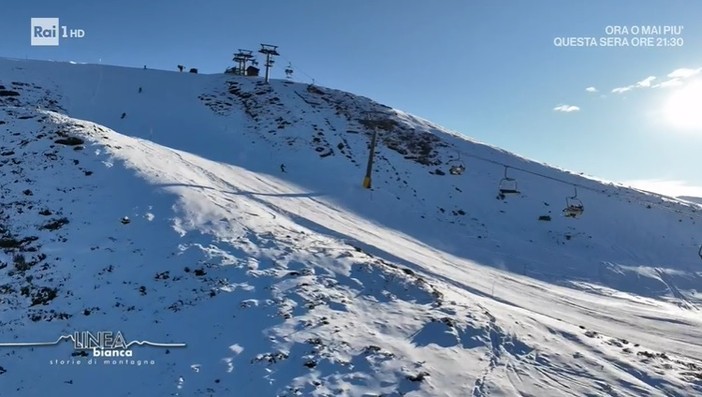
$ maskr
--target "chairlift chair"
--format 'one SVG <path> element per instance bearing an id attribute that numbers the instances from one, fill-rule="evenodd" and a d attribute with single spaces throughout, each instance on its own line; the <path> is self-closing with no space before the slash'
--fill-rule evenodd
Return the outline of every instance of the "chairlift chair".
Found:
<path id="1" fill-rule="evenodd" d="M 292 76 L 293 72 L 292 65 L 291 66 L 290 62 L 285 70 L 286 78 L 290 79 Z"/>
<path id="2" fill-rule="evenodd" d="M 698 254 L 702 260 L 702 245 L 700 245 L 700 248 Z"/>
<path id="3" fill-rule="evenodd" d="M 499 193 L 498 198 L 503 199 L 508 195 L 516 194 L 520 194 L 518 187 L 516 179 L 512 178 L 507 175 L 507 171 L 508 167 L 505 167 L 504 176 L 499 183 Z"/>
<path id="4" fill-rule="evenodd" d="M 581 200 L 577 196 L 577 188 L 574 187 L 574 195 L 566 198 L 566 207 L 563 211 L 564 215 L 567 217 L 575 218 L 581 215 L 584 211 L 584 206 Z"/>

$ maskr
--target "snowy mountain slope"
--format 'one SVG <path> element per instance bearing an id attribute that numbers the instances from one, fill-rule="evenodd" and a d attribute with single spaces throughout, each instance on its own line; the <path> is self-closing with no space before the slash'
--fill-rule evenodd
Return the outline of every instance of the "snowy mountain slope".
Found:
<path id="1" fill-rule="evenodd" d="M 694 203 L 702 204 L 702 197 L 686 196 L 681 196 L 677 198 L 683 200 Z"/>
<path id="2" fill-rule="evenodd" d="M 21 395 L 80 392 L 99 384 L 118 395 L 477 395 L 694 395 L 700 389 L 699 266 L 696 245 L 701 239 L 699 207 L 596 182 L 517 157 L 500 150 L 458 138 L 425 121 L 343 92 L 279 81 L 265 87 L 254 80 L 217 75 L 207 76 L 101 66 L 0 60 L 2 117 L 3 227 L 7 234 L 1 340 L 50 340 L 77 329 L 117 328 L 135 338 L 189 343 L 186 349 L 138 349 L 137 356 L 158 361 L 153 367 L 88 368 L 46 366 L 51 357 L 69 358 L 71 346 L 0 351 L 0 390 Z M 369 133 L 363 110 L 385 112 L 373 117 L 382 129 L 372 191 L 361 190 Z M 510 165 L 523 193 L 505 200 L 495 199 L 502 164 Z M 587 210 L 581 219 L 566 219 L 559 214 L 575 183 Z M 460 153 L 469 170 L 462 176 L 448 176 L 447 162 Z M 87 141 L 72 147 L 54 142 L 71 136 Z M 32 382 L 31 367 L 43 371 L 44 383 Z M 24 261 L 14 259 L 23 250 Z"/>

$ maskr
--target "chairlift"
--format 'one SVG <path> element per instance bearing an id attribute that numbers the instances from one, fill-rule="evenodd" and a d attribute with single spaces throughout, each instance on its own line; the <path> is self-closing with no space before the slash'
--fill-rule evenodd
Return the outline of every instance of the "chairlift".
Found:
<path id="1" fill-rule="evenodd" d="M 702 245 L 700 245 L 700 248 L 698 254 L 702 260 Z"/>
<path id="2" fill-rule="evenodd" d="M 458 154 L 458 159 L 456 160 L 452 160 L 450 163 L 449 173 L 452 175 L 462 175 L 466 169 L 465 165 L 461 159 L 460 155 L 460 151 Z"/>
<path id="3" fill-rule="evenodd" d="M 293 71 L 291 63 L 290 62 L 285 70 L 286 78 L 291 79 L 292 77 Z"/>
<path id="4" fill-rule="evenodd" d="M 563 212 L 566 217 L 576 218 L 581 215 L 584 211 L 584 206 L 581 200 L 577 196 L 577 189 L 578 188 L 574 187 L 574 195 L 566 198 L 566 206 Z"/>
<path id="5" fill-rule="evenodd" d="M 498 199 L 504 199 L 508 195 L 519 194 L 518 186 L 516 179 L 509 177 L 507 174 L 508 167 L 505 165 L 504 176 L 499 183 L 499 190 Z"/>

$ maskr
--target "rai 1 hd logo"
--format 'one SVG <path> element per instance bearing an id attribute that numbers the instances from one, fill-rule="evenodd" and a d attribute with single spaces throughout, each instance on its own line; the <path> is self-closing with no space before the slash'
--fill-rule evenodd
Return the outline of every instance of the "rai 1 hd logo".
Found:
<path id="1" fill-rule="evenodd" d="M 59 46 L 60 39 L 79 39 L 85 37 L 85 30 L 77 28 L 70 28 L 65 25 L 60 25 L 59 18 L 31 18 L 30 24 L 31 26 L 31 46 Z"/>

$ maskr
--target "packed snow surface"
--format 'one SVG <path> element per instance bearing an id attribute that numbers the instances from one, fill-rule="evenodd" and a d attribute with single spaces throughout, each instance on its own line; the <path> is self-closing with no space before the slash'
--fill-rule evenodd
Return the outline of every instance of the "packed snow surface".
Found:
<path id="1" fill-rule="evenodd" d="M 0 346 L 0 396 L 87 395 L 130 396 L 702 396 L 702 259 L 697 255 L 702 238 L 702 206 L 635 190 L 558 169 L 465 138 L 430 122 L 349 93 L 295 82 L 224 75 L 205 75 L 93 65 L 0 59 L 0 343 L 51 342 L 79 331 L 119 331 L 129 342 L 184 343 L 186 347 L 131 346 L 132 357 L 96 358 L 65 340 L 54 346 Z M 378 134 L 371 189 L 361 187 L 374 128 Z M 579 217 L 564 217 L 563 210 L 572 195 L 585 206 Z M 513 179 L 519 193 L 497 197 L 501 179 Z M 458 165 L 466 168 L 457 176 L 449 172 Z"/>

